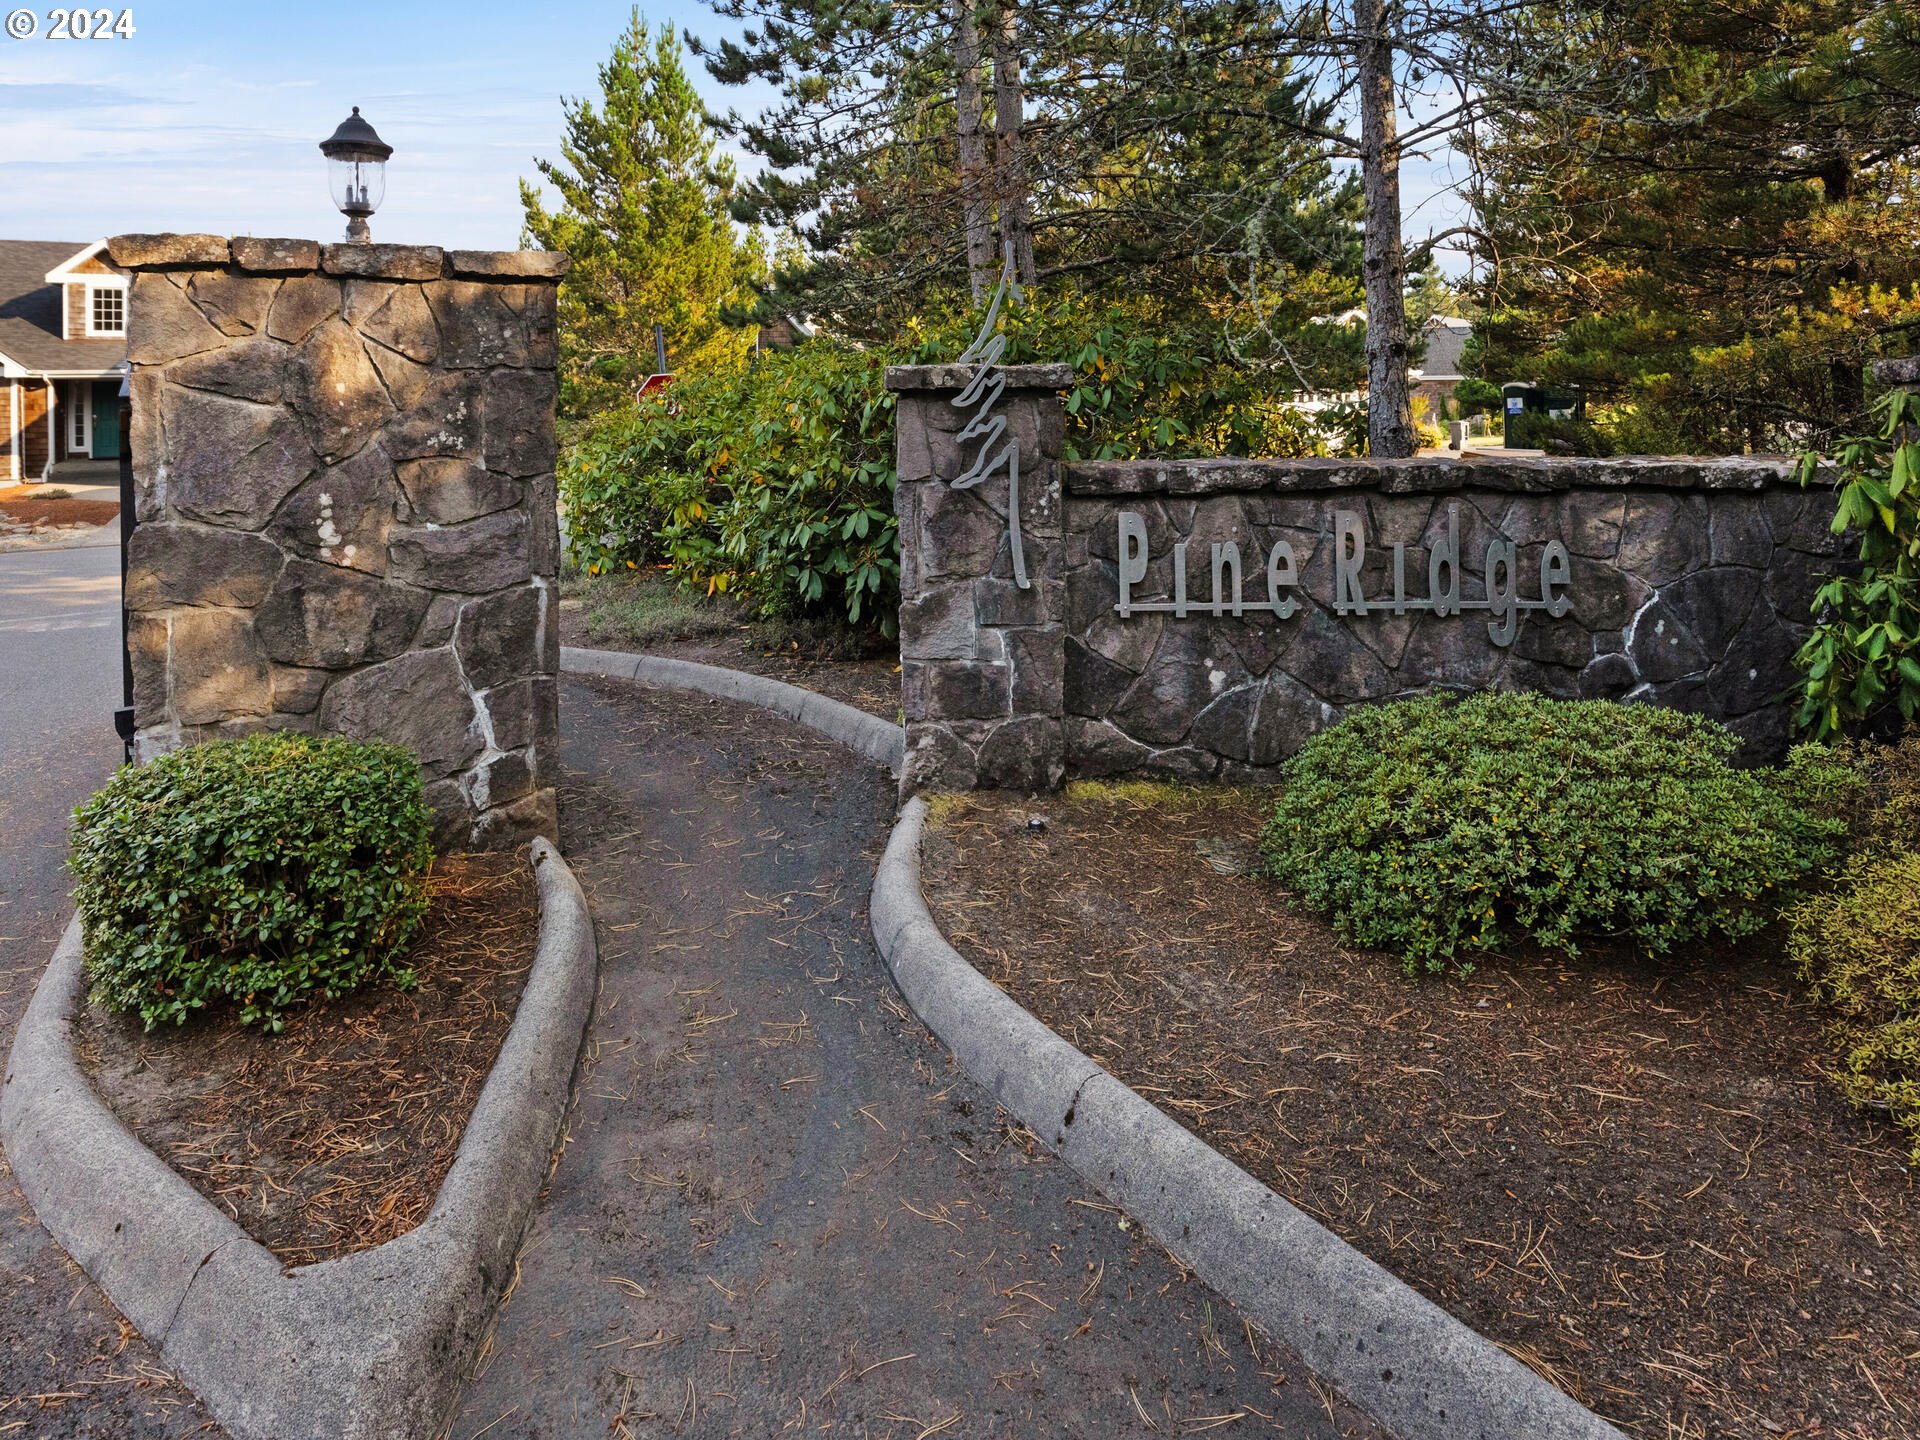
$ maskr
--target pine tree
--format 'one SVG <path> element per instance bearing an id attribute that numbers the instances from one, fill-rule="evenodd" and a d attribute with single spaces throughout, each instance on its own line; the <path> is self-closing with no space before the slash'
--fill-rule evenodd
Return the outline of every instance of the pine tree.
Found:
<path id="1" fill-rule="evenodd" d="M 1571 104 L 1499 103 L 1469 149 L 1483 178 L 1475 198 L 1492 313 L 1480 330 L 1485 375 L 1582 384 L 1590 399 L 1634 407 L 1632 445 L 1709 450 L 1792 448 L 1861 426 L 1867 401 L 1865 366 L 1875 355 L 1910 352 L 1920 328 L 1920 9 L 1907 0 L 1596 0 L 1587 10 L 1581 48 L 1630 85 L 1603 104 L 1575 92 Z M 1548 67 L 1570 48 L 1559 22 L 1537 32 L 1528 64 Z"/>
<path id="2" fill-rule="evenodd" d="M 560 290 L 562 410 L 580 417 L 629 397 L 655 364 L 654 325 L 664 326 L 671 368 L 682 373 L 742 364 L 753 331 L 727 324 L 728 308 L 744 303 L 765 268 L 757 236 L 739 237 L 727 210 L 738 183 L 687 75 L 680 39 L 670 26 L 653 36 L 636 8 L 599 72 L 600 104 L 584 98 L 563 99 L 565 126 L 560 162 L 536 160 L 540 178 L 559 195 L 559 207 L 547 211 L 540 184 L 521 181 L 525 238 L 536 247 L 569 251 L 574 263 Z"/>

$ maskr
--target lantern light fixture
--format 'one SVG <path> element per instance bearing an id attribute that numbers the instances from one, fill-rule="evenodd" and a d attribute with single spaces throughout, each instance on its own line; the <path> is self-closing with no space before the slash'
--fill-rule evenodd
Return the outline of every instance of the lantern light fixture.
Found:
<path id="1" fill-rule="evenodd" d="M 367 221 L 384 199 L 384 164 L 393 152 L 354 106 L 351 114 L 319 148 L 328 159 L 330 187 L 334 204 L 349 220 L 346 237 L 349 242 L 368 243 L 371 238 Z"/>

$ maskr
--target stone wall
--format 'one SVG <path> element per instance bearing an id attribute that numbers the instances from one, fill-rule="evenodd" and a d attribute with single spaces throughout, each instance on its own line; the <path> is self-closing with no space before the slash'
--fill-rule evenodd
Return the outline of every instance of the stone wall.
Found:
<path id="1" fill-rule="evenodd" d="M 1786 459 L 1524 459 L 1493 454 L 1400 461 L 1060 462 L 1059 380 L 1036 375 L 1010 387 L 999 404 L 1034 442 L 1022 503 L 1032 588 L 1009 587 L 1003 483 L 956 492 L 948 484 L 973 458 L 973 443 L 959 444 L 953 399 L 967 374 L 921 366 L 890 373 L 900 397 L 901 632 L 910 788 L 1046 787 L 1066 776 L 1145 770 L 1187 779 L 1260 780 L 1348 706 L 1437 690 L 1530 689 L 1559 697 L 1640 700 L 1707 714 L 1730 725 L 1756 759 L 1780 754 L 1789 740 L 1792 656 L 1807 633 L 1813 591 L 1836 557 L 1829 492 L 1800 488 Z"/>
<path id="2" fill-rule="evenodd" d="M 441 845 L 493 847 L 557 833 L 555 791 L 558 542 L 554 509 L 555 301 L 564 255 L 183 235 L 125 235 L 108 243 L 113 261 L 133 274 L 128 316 L 137 515 L 127 580 L 138 753 L 268 728 L 398 740 L 420 755 Z"/>

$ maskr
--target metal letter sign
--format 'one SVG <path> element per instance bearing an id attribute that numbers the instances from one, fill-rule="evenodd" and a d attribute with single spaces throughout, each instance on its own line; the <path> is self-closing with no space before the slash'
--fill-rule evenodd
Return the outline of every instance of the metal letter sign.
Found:
<path id="1" fill-rule="evenodd" d="M 981 329 L 957 363 L 977 366 L 967 385 L 951 403 L 956 408 L 975 410 L 955 439 L 960 445 L 978 437 L 983 442 L 972 466 L 949 483 L 952 490 L 972 489 L 1005 466 L 1008 477 L 1007 523 L 1014 579 L 1020 589 L 1029 589 L 1020 524 L 1020 453 L 1018 437 L 1009 435 L 1006 417 L 993 412 L 1006 388 L 1005 376 L 996 367 L 1008 344 L 1004 335 L 994 333 L 994 325 L 1013 278 L 1013 255 L 1009 252 Z"/>
<path id="2" fill-rule="evenodd" d="M 1488 639 L 1503 649 L 1514 641 L 1522 613 L 1538 611 L 1559 619 L 1572 609 L 1570 553 L 1560 541 L 1549 541 L 1539 553 L 1536 597 L 1521 594 L 1518 548 L 1510 538 L 1494 537 L 1485 545 L 1481 599 L 1462 598 L 1459 505 L 1449 505 L 1446 524 L 1428 555 L 1426 595 L 1408 594 L 1406 545 L 1396 542 L 1392 548 L 1392 598 L 1369 598 L 1362 583 L 1368 543 L 1360 513 L 1336 508 L 1332 517 L 1333 613 L 1343 616 L 1426 613 L 1447 618 L 1469 611 L 1488 612 Z M 1246 611 L 1238 542 L 1214 542 L 1211 547 L 1212 595 L 1205 601 L 1189 600 L 1187 544 L 1179 541 L 1172 548 L 1171 599 L 1134 599 L 1134 588 L 1146 580 L 1150 560 L 1146 520 L 1138 512 L 1120 511 L 1117 516 L 1117 613 L 1122 619 L 1136 613 L 1167 613 L 1182 619 L 1194 613 L 1242 616 Z M 1299 565 L 1291 544 L 1283 538 L 1273 544 L 1266 561 L 1267 606 L 1280 621 L 1298 614 Z"/>

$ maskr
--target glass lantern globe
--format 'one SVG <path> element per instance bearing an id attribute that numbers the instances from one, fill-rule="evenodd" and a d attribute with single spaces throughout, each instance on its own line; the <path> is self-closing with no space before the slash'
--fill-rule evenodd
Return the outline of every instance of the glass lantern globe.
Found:
<path id="1" fill-rule="evenodd" d="M 371 239 L 367 221 L 384 200 L 384 164 L 392 153 L 392 147 L 384 143 L 355 106 L 352 113 L 320 147 L 328 161 L 330 189 L 335 206 L 348 218 L 347 239 L 363 243 Z"/>

